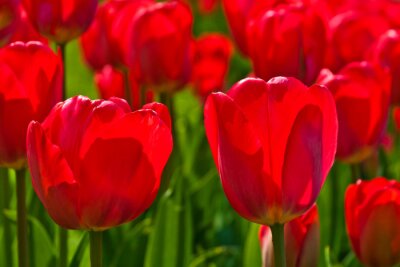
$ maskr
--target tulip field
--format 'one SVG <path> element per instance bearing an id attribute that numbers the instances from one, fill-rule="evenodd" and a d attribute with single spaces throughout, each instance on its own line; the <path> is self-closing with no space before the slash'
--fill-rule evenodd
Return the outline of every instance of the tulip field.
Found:
<path id="1" fill-rule="evenodd" d="M 400 267 L 400 2 L 395 0 L 79 0 L 0 0 L 0 267 L 130 267 Z"/>

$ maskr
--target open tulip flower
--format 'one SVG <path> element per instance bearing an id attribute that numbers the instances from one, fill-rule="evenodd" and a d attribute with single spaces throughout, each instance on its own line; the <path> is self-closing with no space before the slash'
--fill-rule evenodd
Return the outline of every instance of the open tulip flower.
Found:
<path id="1" fill-rule="evenodd" d="M 299 217 L 291 221 L 285 225 L 285 233 L 284 233 L 287 267 L 318 267 L 318 253 L 320 245 L 320 229 L 318 211 L 317 206 L 314 204 L 309 210 Z M 263 267 L 274 267 L 273 248 L 271 231 L 269 227 L 264 225 L 260 227 L 259 237 L 263 261 Z"/>
<path id="2" fill-rule="evenodd" d="M 400 263 L 400 183 L 394 180 L 388 180 L 382 177 L 378 177 L 370 181 L 359 181 L 355 184 L 349 186 L 345 195 L 345 215 L 347 230 L 353 249 L 359 260 L 366 266 L 373 267 L 380 266 L 389 267 L 394 265 Z"/>
<path id="3" fill-rule="evenodd" d="M 25 166 L 26 160 L 26 134 L 29 122 L 32 120 L 42 121 L 48 114 L 54 105 L 61 100 L 61 92 L 62 68 L 60 58 L 52 52 L 50 48 L 40 43 L 36 42 L 23 43 L 18 42 L 5 47 L 0 50 L 0 166 L 9 167 L 19 169 Z M 26 62 L 29 62 L 29 68 L 26 68 Z"/>
<path id="4" fill-rule="evenodd" d="M 56 0 L 22 0 L 23 3 L 28 15 L 38 32 L 50 39 L 58 44 L 64 44 L 76 38 L 86 31 L 95 16 L 98 0 L 62 0 L 64 1 Z"/>
<path id="5" fill-rule="evenodd" d="M 204 112 L 206 133 L 225 193 L 231 205 L 241 216 L 250 221 L 265 225 L 283 224 L 299 216 L 310 208 L 314 203 L 333 163 L 336 148 L 337 134 L 337 123 L 335 103 L 331 94 L 325 87 L 317 85 L 308 88 L 295 78 L 276 77 L 267 82 L 256 78 L 247 78 L 237 83 L 226 93 L 213 93 L 207 99 Z"/>
<path id="6" fill-rule="evenodd" d="M 82 229 L 98 231 L 107 229 L 135 219 L 150 206 L 157 194 L 163 169 L 172 150 L 172 141 L 169 112 L 164 105 L 156 103 L 149 104 L 132 113 L 126 101 L 118 98 L 92 101 L 85 97 L 77 96 L 58 104 L 42 124 L 35 121 L 30 123 L 27 136 L 28 161 L 32 177 L 32 183 L 36 193 L 52 218 L 60 226 L 71 229 Z"/>
<path id="7" fill-rule="evenodd" d="M 336 157 L 341 160 L 348 163 L 359 163 L 370 156 L 379 143 L 384 133 L 388 116 L 390 96 L 390 74 L 378 66 L 365 62 L 353 62 L 334 75 L 329 70 L 325 69 L 321 72 L 318 82 L 327 86 L 334 96 L 337 108 L 339 126 L 338 147 Z"/>

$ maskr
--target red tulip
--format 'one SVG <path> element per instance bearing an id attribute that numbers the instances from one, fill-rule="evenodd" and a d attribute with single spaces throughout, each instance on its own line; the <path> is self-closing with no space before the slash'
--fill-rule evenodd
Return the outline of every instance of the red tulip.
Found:
<path id="1" fill-rule="evenodd" d="M 0 47 L 7 43 L 15 30 L 17 26 L 19 17 L 18 16 L 18 6 L 19 0 L 0 0 Z"/>
<path id="2" fill-rule="evenodd" d="M 301 216 L 287 223 L 284 227 L 284 232 L 285 248 L 287 267 L 318 267 L 318 254 L 320 243 L 320 235 L 318 211 L 317 206 L 314 204 L 308 211 Z M 262 253 L 263 263 L 263 267 L 274 267 L 274 256 L 271 229 L 267 226 L 261 226 L 260 229 L 259 236 Z"/>
<path id="3" fill-rule="evenodd" d="M 77 96 L 57 105 L 42 124 L 34 121 L 30 123 L 27 136 L 28 160 L 34 189 L 53 220 L 62 227 L 73 229 L 102 230 L 133 220 L 148 208 L 156 196 L 160 184 L 161 174 L 172 149 L 172 141 L 169 114 L 164 105 L 155 103 L 133 113 L 124 100 L 118 98 L 92 101 L 85 97 Z"/>
<path id="4" fill-rule="evenodd" d="M 202 13 L 209 13 L 215 10 L 216 6 L 219 1 L 217 0 L 198 0 L 198 2 L 199 8 Z"/>
<path id="5" fill-rule="evenodd" d="M 300 5 L 293 5 L 289 6 L 281 6 L 277 8 L 265 11 L 263 14 L 255 18 L 249 22 L 247 35 L 248 45 L 248 51 L 253 64 L 254 71 L 257 76 L 267 80 L 275 76 L 292 76 L 298 78 L 304 83 L 310 85 L 314 83 L 324 63 L 326 40 L 326 31 L 321 17 L 315 12 Z"/>
<path id="6" fill-rule="evenodd" d="M 34 41 L 38 41 L 42 43 L 47 44 L 47 39 L 40 35 L 33 26 L 30 21 L 25 10 L 24 10 L 22 5 L 20 5 L 19 8 L 19 18 L 18 23 L 14 32 L 11 37 L 10 43 L 19 41 L 24 42 Z"/>
<path id="7" fill-rule="evenodd" d="M 398 227 L 400 223 L 400 182 L 379 177 L 369 181 L 364 181 L 358 180 L 356 184 L 350 185 L 347 190 L 345 196 L 345 215 L 347 230 L 353 249 L 361 262 L 366 266 L 393 266 L 400 263 L 400 228 Z"/>
<path id="8" fill-rule="evenodd" d="M 125 65 L 130 43 L 129 42 L 129 32 L 135 19 L 135 15 L 141 8 L 154 2 L 153 1 L 147 0 L 139 0 L 133 1 L 129 0 L 107 1 L 99 7 L 94 20 L 87 32 L 83 34 L 80 41 L 83 54 L 88 64 L 95 70 L 99 71 L 106 65 L 111 65 L 115 67 L 119 67 Z"/>
<path id="9" fill-rule="evenodd" d="M 391 96 L 391 102 L 394 104 L 400 104 L 400 31 L 393 30 L 389 30 L 380 37 L 376 44 L 372 53 L 372 60 L 376 62 L 382 66 L 382 67 L 389 68 L 392 77 Z"/>
<path id="10" fill-rule="evenodd" d="M 260 79 L 248 78 L 237 83 L 226 93 L 213 93 L 207 99 L 204 112 L 206 133 L 225 193 L 231 205 L 240 215 L 250 221 L 265 225 L 283 224 L 302 214 L 313 205 L 332 165 L 336 149 L 337 123 L 335 104 L 332 96 L 325 87 L 317 85 L 308 88 L 294 78 L 276 77 L 267 82 Z"/>
<path id="11" fill-rule="evenodd" d="M 131 53 L 128 57 L 128 61 L 133 67 L 138 67 L 142 83 L 150 86 L 157 91 L 173 91 L 181 88 L 187 82 L 190 77 L 190 53 L 191 31 L 193 17 L 188 6 L 180 2 L 173 1 L 169 2 L 156 3 L 146 8 L 143 8 L 134 23 L 131 38 Z"/>
<path id="12" fill-rule="evenodd" d="M 99 92 L 101 98 L 106 99 L 113 97 L 125 98 L 125 85 L 124 76 L 122 72 L 116 69 L 111 67 L 110 65 L 106 65 L 103 69 L 95 74 L 95 82 Z M 131 89 L 131 94 L 132 98 L 131 101 L 133 109 L 139 109 L 139 85 L 135 79 L 135 78 L 130 72 L 129 77 L 129 85 L 128 85 Z M 152 91 L 146 91 L 146 103 L 152 102 L 154 99 Z"/>
<path id="13" fill-rule="evenodd" d="M 329 49 L 326 58 L 326 66 L 333 71 L 337 71 L 349 63 L 356 61 L 366 60 L 372 46 L 376 41 L 389 27 L 388 21 L 379 16 L 359 12 L 349 11 L 349 12 L 341 14 L 333 18 L 330 22 L 330 38 Z"/>
<path id="14" fill-rule="evenodd" d="M 248 55 L 248 47 L 246 33 L 246 26 L 251 17 L 256 16 L 261 13 L 267 10 L 277 6 L 280 4 L 289 3 L 298 3 L 303 2 L 300 0 L 224 0 L 222 1 L 225 14 L 231 31 L 234 39 L 240 50 L 244 55 Z"/>
<path id="15" fill-rule="evenodd" d="M 357 163 L 362 161 L 368 157 L 378 145 L 384 133 L 388 116 L 388 112 L 390 95 L 390 75 L 379 67 L 366 62 L 355 62 L 348 65 L 335 75 L 326 69 L 321 72 L 318 82 L 327 86 L 330 90 L 335 98 L 338 116 L 339 125 L 338 146 L 336 155 L 339 159 L 349 163 Z"/>
<path id="16" fill-rule="evenodd" d="M 76 38 L 86 31 L 93 19 L 96 11 L 98 0 L 66 0 L 62 1 L 58 0 L 22 0 L 28 15 L 37 31 L 51 40 L 59 44 L 64 44 Z"/>
<path id="17" fill-rule="evenodd" d="M 230 40 L 224 36 L 219 34 L 207 34 L 198 39 L 195 44 L 194 53 L 193 64 L 192 81 L 195 87 L 196 92 L 203 98 L 204 98 L 214 91 L 219 91 L 223 90 L 225 77 L 228 71 L 230 60 L 233 50 Z"/>
<path id="18" fill-rule="evenodd" d="M 60 60 L 48 47 L 36 42 L 25 43 L 15 43 L 0 50 L 0 166 L 10 167 L 17 169 L 24 167 L 26 162 L 26 133 L 28 125 L 31 120 L 43 120 L 51 109 L 61 98 L 61 89 L 62 69 Z M 29 65 L 27 69 L 27 61 Z"/>

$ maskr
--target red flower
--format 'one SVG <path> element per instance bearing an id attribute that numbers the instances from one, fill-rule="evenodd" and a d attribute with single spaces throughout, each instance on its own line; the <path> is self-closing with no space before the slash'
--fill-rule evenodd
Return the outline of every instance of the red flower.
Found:
<path id="1" fill-rule="evenodd" d="M 156 103 L 132 113 L 127 103 L 119 98 L 92 101 L 85 97 L 79 96 L 58 104 L 42 124 L 34 121 L 30 123 L 27 136 L 28 160 L 34 189 L 53 220 L 62 227 L 74 229 L 103 230 L 133 220 L 150 206 L 156 196 L 160 184 L 161 174 L 172 149 L 172 138 L 169 122 L 169 114 L 165 106 Z"/>
<path id="2" fill-rule="evenodd" d="M 40 35 L 33 26 L 30 21 L 25 10 L 24 10 L 22 5 L 20 5 L 19 8 L 19 18 L 18 23 L 14 32 L 11 37 L 10 43 L 19 41 L 24 42 L 35 41 L 39 41 L 45 44 L 47 44 L 47 39 Z"/>
<path id="3" fill-rule="evenodd" d="M 193 17 L 188 6 L 180 2 L 173 1 L 169 2 L 156 3 L 141 10 L 134 23 L 131 38 L 131 44 L 130 55 L 127 56 L 131 66 L 138 67 L 139 75 L 144 84 L 151 86 L 155 91 L 173 91 L 181 88 L 190 78 L 190 53 L 191 31 Z"/>
<path id="4" fill-rule="evenodd" d="M 335 75 L 326 69 L 321 72 L 318 82 L 327 86 L 334 96 L 336 104 L 338 116 L 339 126 L 338 147 L 336 156 L 341 160 L 350 163 L 355 163 L 360 162 L 368 157 L 374 150 L 378 146 L 385 129 L 388 116 L 388 112 L 390 96 L 390 75 L 379 67 L 366 62 L 355 62 L 348 65 Z"/>
<path id="5" fill-rule="evenodd" d="M 260 79 L 249 78 L 238 82 L 227 94 L 214 93 L 209 96 L 205 105 L 205 126 L 207 136 L 226 196 L 233 207 L 240 215 L 250 221 L 266 225 L 272 225 L 276 223 L 285 223 L 300 215 L 310 208 L 316 199 L 333 162 L 336 149 L 337 127 L 335 104 L 332 96 L 326 88 L 316 85 L 308 88 L 294 78 L 277 77 L 266 82 Z"/>
<path id="6" fill-rule="evenodd" d="M 36 42 L 31 42 L 26 44 L 17 42 L 6 47 L 0 50 L 0 166 L 16 168 L 20 168 L 25 165 L 26 153 L 26 133 L 28 125 L 31 120 L 35 120 L 42 121 L 47 115 L 51 109 L 61 98 L 62 67 L 59 57 L 54 54 L 48 47 Z"/>
<path id="7" fill-rule="evenodd" d="M 389 30 L 380 37 L 376 44 L 372 53 L 372 60 L 381 65 L 382 67 L 389 68 L 392 77 L 391 96 L 391 102 L 394 104 L 400 104 L 400 31 L 393 30 Z"/>
<path id="8" fill-rule="evenodd" d="M 397 131 L 400 132 L 400 106 L 399 108 L 398 106 L 393 109 L 393 114 L 394 124 L 395 126 Z"/>
<path id="9" fill-rule="evenodd" d="M 18 24 L 19 17 L 18 14 L 18 6 L 19 0 L 0 0 L 0 47 L 7 43 L 15 30 Z"/>
<path id="10" fill-rule="evenodd" d="M 124 77 L 122 72 L 116 69 L 111 67 L 110 65 L 106 65 L 103 69 L 95 74 L 95 82 L 99 92 L 101 98 L 106 99 L 113 97 L 125 98 L 125 84 Z M 131 101 L 133 109 L 139 109 L 139 85 L 136 81 L 134 76 L 129 72 L 129 86 L 131 89 L 131 94 L 132 98 Z M 146 91 L 146 103 L 154 101 L 153 91 Z"/>
<path id="11" fill-rule="evenodd" d="M 22 0 L 26 10 L 31 20 L 37 31 L 51 40 L 59 44 L 64 44 L 76 38 L 86 31 L 93 19 L 96 11 L 98 0 L 66 0 L 62 1 L 58 0 Z"/>
<path id="12" fill-rule="evenodd" d="M 342 68 L 350 62 L 366 60 L 372 46 L 382 33 L 383 34 L 389 27 L 388 21 L 381 17 L 359 12 L 349 11 L 333 18 L 330 22 L 330 40 L 328 52 L 326 56 L 326 67 L 335 72 Z"/>
<path id="13" fill-rule="evenodd" d="M 139 0 L 133 1 L 129 0 L 107 1 L 99 7 L 94 20 L 87 32 L 83 34 L 80 41 L 83 54 L 90 67 L 96 70 L 100 70 L 106 65 L 111 65 L 115 67 L 119 67 L 127 64 L 126 59 L 129 48 L 129 33 L 132 29 L 132 25 L 135 19 L 135 15 L 141 8 L 154 2 L 153 1 L 147 0 Z"/>
<path id="14" fill-rule="evenodd" d="M 289 222 L 285 225 L 284 234 L 286 259 L 287 267 L 318 267 L 318 259 L 320 243 L 320 230 L 318 212 L 317 206 L 314 204 L 308 211 L 301 216 Z M 271 229 L 267 226 L 261 226 L 260 229 L 259 236 L 262 253 L 263 263 L 263 267 L 270 267 L 274 266 L 274 256 Z"/>
<path id="15" fill-rule="evenodd" d="M 310 85 L 314 83 L 324 63 L 326 43 L 326 31 L 322 19 L 317 13 L 312 10 L 300 5 L 288 5 L 265 11 L 263 14 L 254 18 L 249 22 L 247 31 L 248 51 L 253 64 L 255 75 L 266 80 L 276 76 L 292 76 L 298 78 L 304 83 Z"/>
<path id="16" fill-rule="evenodd" d="M 219 34 L 207 34 L 198 39 L 195 43 L 194 48 L 193 68 L 192 77 L 192 81 L 194 84 L 196 92 L 203 98 L 204 98 L 214 91 L 221 91 L 224 86 L 224 82 L 229 66 L 230 60 L 233 50 L 232 44 L 228 38 Z"/>
<path id="17" fill-rule="evenodd" d="M 349 186 L 345 195 L 345 215 L 347 230 L 353 249 L 361 262 L 366 266 L 393 266 L 400 263 L 400 228 L 398 227 L 400 223 L 400 186 L 399 182 L 393 180 L 389 181 L 382 177 L 378 177 L 370 181 L 359 181 L 355 184 Z"/>

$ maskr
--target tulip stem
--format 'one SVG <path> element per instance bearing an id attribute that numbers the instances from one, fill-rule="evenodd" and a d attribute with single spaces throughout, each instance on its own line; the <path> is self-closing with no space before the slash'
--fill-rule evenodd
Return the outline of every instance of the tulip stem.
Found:
<path id="1" fill-rule="evenodd" d="M 65 229 L 61 227 L 59 227 L 59 266 L 62 267 L 67 267 L 68 265 L 68 231 Z"/>
<path id="2" fill-rule="evenodd" d="M 275 224 L 270 227 L 271 228 L 273 245 L 274 251 L 274 257 L 275 267 L 286 267 L 285 245 L 284 242 L 284 224 Z"/>
<path id="3" fill-rule="evenodd" d="M 2 182 L 1 188 L 2 200 L 1 214 L 3 226 L 4 256 L 4 262 L 5 266 L 12 266 L 12 255 L 13 257 L 12 250 L 10 244 L 12 244 L 12 237 L 10 220 L 5 216 L 5 210 L 10 209 L 10 198 L 11 200 L 10 191 L 10 187 L 8 174 L 8 170 L 4 168 L 0 168 L 0 178 Z"/>
<path id="4" fill-rule="evenodd" d="M 62 87 L 62 99 L 63 101 L 66 100 L 66 44 L 60 44 L 58 45 L 61 57 L 63 70 Z"/>
<path id="5" fill-rule="evenodd" d="M 338 178 L 339 178 L 337 174 L 336 165 L 334 165 L 331 169 L 331 174 L 329 178 L 327 179 L 330 179 L 331 187 L 331 215 L 330 222 L 331 220 L 330 237 L 330 243 L 331 251 L 335 244 L 336 237 L 337 235 L 336 230 L 338 222 L 337 223 L 338 207 L 338 203 L 337 199 L 339 195 L 339 189 Z"/>
<path id="6" fill-rule="evenodd" d="M 26 191 L 25 176 L 26 170 L 27 169 L 23 168 L 16 171 L 17 207 L 17 228 L 18 250 L 18 255 L 19 267 L 25 267 L 29 266 L 28 261 L 28 253 L 27 224 L 26 201 Z"/>
<path id="7" fill-rule="evenodd" d="M 129 78 L 129 70 L 125 69 L 123 71 L 124 89 L 124 93 L 125 99 L 128 103 L 132 110 L 133 109 L 134 109 L 132 101 L 132 92 L 130 83 Z"/>
<path id="8" fill-rule="evenodd" d="M 102 232 L 100 231 L 91 231 L 89 232 L 90 242 L 90 253 L 91 267 L 101 267 L 102 265 Z"/>

